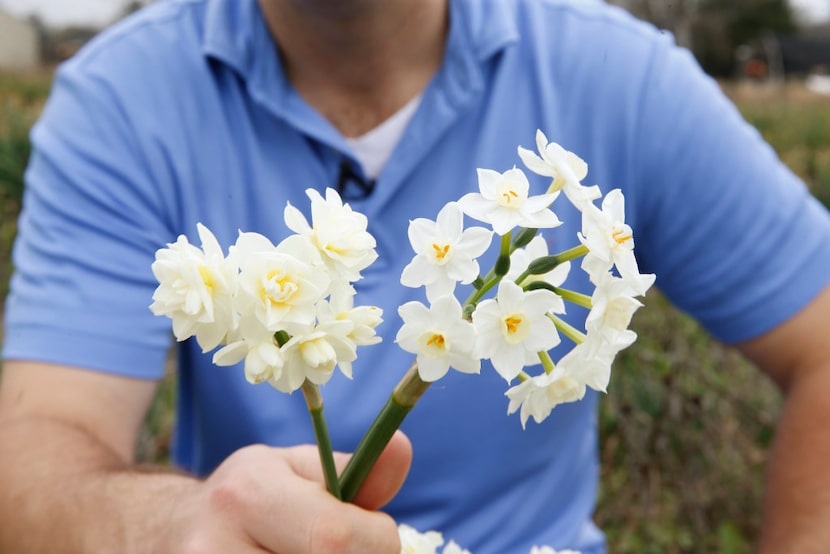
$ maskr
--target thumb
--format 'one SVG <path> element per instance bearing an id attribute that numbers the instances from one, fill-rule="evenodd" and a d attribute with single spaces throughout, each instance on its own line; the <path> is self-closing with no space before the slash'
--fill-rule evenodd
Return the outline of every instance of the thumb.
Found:
<path id="1" fill-rule="evenodd" d="M 403 484 L 411 466 L 412 456 L 412 447 L 410 441 L 402 431 L 396 431 L 389 443 L 381 454 L 360 490 L 354 499 L 354 503 L 366 509 L 375 510 L 380 508 L 389 502 L 397 493 Z"/>

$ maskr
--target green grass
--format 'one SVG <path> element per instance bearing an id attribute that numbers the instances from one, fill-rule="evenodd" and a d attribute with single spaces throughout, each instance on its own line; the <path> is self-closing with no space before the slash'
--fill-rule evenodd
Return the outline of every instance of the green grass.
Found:
<path id="1" fill-rule="evenodd" d="M 748 553 L 758 528 L 764 466 L 781 400 L 774 386 L 731 349 L 712 341 L 693 320 L 675 310 L 658 293 L 651 294 L 633 324 L 641 339 L 618 359 L 609 392 L 601 403 L 599 422 L 601 435 L 602 487 L 596 519 L 609 535 L 610 551 L 619 554 Z M 730 85 L 727 89 L 747 117 L 777 150 L 784 161 L 808 183 L 815 195 L 830 205 L 830 100 L 809 95 L 799 87 L 752 89 Z M 42 106 L 49 84 L 49 76 L 0 75 L 0 261 L 0 297 L 4 294 L 10 268 L 8 254 L 15 231 L 14 218 L 20 208 L 21 178 L 29 148 L 27 131 Z M 137 445 L 142 459 L 159 463 L 167 459 L 175 388 L 172 368 L 161 386 Z"/>

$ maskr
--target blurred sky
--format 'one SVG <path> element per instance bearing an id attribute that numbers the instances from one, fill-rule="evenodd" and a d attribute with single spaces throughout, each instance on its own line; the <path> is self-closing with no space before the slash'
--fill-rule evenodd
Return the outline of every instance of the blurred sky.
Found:
<path id="1" fill-rule="evenodd" d="M 0 6 L 8 11 L 17 15 L 24 16 L 34 13 L 39 14 L 47 24 L 58 26 L 79 24 L 84 25 L 103 26 L 113 21 L 129 0 L 0 0 Z M 810 21 L 825 21 L 830 19 L 830 0 L 790 0 L 791 4 Z"/>

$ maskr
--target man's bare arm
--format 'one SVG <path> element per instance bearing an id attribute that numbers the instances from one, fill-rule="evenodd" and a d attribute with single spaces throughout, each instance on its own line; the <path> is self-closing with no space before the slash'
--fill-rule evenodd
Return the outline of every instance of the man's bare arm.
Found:
<path id="1" fill-rule="evenodd" d="M 394 523 L 388 516 L 372 511 L 388 501 L 403 481 L 412 454 L 407 440 L 399 434 L 382 457 L 359 498 L 360 507 L 339 503 L 322 486 L 316 450 L 310 446 L 282 449 L 254 445 L 234 453 L 204 482 L 180 474 L 142 471 L 131 464 L 136 435 L 155 388 L 154 383 L 78 369 L 31 362 L 9 362 L 4 366 L 0 398 L 0 552 L 282 552 L 400 552 Z"/>
<path id="2" fill-rule="evenodd" d="M 750 358 L 767 371 L 787 395 L 784 410 L 778 428 L 769 467 L 762 534 L 759 553 L 798 552 L 802 554 L 825 553 L 830 542 L 830 469 L 827 462 L 830 458 L 830 394 L 830 286 L 793 318 L 769 333 L 739 346 Z"/>

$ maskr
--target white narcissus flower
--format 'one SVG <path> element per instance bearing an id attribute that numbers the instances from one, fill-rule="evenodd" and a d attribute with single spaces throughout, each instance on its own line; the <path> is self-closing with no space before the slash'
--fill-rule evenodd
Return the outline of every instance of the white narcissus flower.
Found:
<path id="1" fill-rule="evenodd" d="M 282 392 L 291 393 L 300 388 L 306 379 L 315 384 L 320 385 L 327 383 L 337 365 L 342 362 L 350 364 L 356 359 L 356 347 L 348 337 L 353 328 L 352 321 L 327 321 L 303 331 L 295 330 L 295 333 L 280 349 L 284 359 L 282 370 L 268 381 L 271 385 Z"/>
<path id="2" fill-rule="evenodd" d="M 586 389 L 585 384 L 571 374 L 564 365 L 559 365 L 549 374 L 543 374 L 531 378 L 509 389 L 505 394 L 509 399 L 508 416 L 521 408 L 520 415 L 523 429 L 530 416 L 536 423 L 540 423 L 549 416 L 554 407 L 560 404 L 581 400 L 584 396 Z"/>
<path id="3" fill-rule="evenodd" d="M 598 186 L 584 187 L 579 183 L 587 176 L 588 168 L 586 163 L 576 155 L 566 150 L 556 143 L 548 143 L 547 138 L 541 130 L 537 130 L 536 137 L 536 144 L 539 155 L 518 146 L 518 154 L 530 171 L 543 176 L 547 176 L 553 179 L 549 191 L 553 192 L 563 190 L 568 198 L 574 206 L 581 210 L 601 195 Z"/>
<path id="4" fill-rule="evenodd" d="M 346 321 L 352 323 L 352 329 L 345 338 L 357 346 L 373 345 L 381 342 L 381 337 L 377 336 L 375 329 L 382 321 L 383 310 L 374 306 L 353 306 L 353 295 L 339 294 L 331 297 L 329 302 L 321 301 L 317 306 L 318 322 L 322 324 L 337 321 Z M 342 373 L 348 378 L 352 378 L 351 360 L 338 359 L 338 365 Z"/>
<path id="5" fill-rule="evenodd" d="M 531 548 L 530 554 L 582 554 L 578 551 L 572 550 L 556 550 L 551 547 L 547 546 L 535 546 Z"/>
<path id="6" fill-rule="evenodd" d="M 479 357 L 490 359 L 497 372 L 509 382 L 521 372 L 524 366 L 539 364 L 538 352 L 549 350 L 559 344 L 560 338 L 553 322 L 545 315 L 549 312 L 564 313 L 564 302 L 560 297 L 548 290 L 537 290 L 526 292 L 513 282 L 502 280 L 499 284 L 496 298 L 482 301 L 473 313 L 472 318 L 476 333 L 476 351 Z"/>
<path id="7" fill-rule="evenodd" d="M 636 338 L 636 334 L 628 330 L 633 315 L 643 304 L 633 297 L 643 294 L 640 289 L 649 287 L 654 280 L 654 275 L 644 275 L 633 284 L 630 280 L 615 277 L 607 272 L 600 276 L 592 297 L 592 307 L 586 319 L 586 329 L 589 334 L 598 334 L 611 343 L 619 342 L 618 335 L 623 334 Z"/>
<path id="8" fill-rule="evenodd" d="M 307 189 L 306 193 L 311 201 L 311 225 L 298 209 L 288 204 L 284 212 L 285 223 L 291 230 L 308 240 L 320 253 L 323 261 L 335 277 L 340 276 L 351 282 L 359 280 L 361 271 L 373 263 L 377 257 L 375 238 L 367 231 L 368 223 L 366 216 L 358 212 L 354 212 L 348 204 L 344 204 L 335 190 L 327 187 L 325 199 L 314 189 Z"/>
<path id="9" fill-rule="evenodd" d="M 442 208 L 435 221 L 419 218 L 410 222 L 408 230 L 409 239 L 416 256 L 404 269 L 401 276 L 401 283 L 408 287 L 426 286 L 427 297 L 431 300 L 447 294 L 452 294 L 457 281 L 467 285 L 479 276 L 479 265 L 476 259 L 486 251 L 490 245 L 492 237 L 492 231 L 479 227 L 473 227 L 465 230 L 463 226 L 463 213 L 457 203 L 451 201 Z"/>
<path id="10" fill-rule="evenodd" d="M 603 393 L 607 391 L 614 359 L 617 353 L 631 344 L 636 339 L 636 335 L 633 331 L 625 334 L 618 334 L 614 343 L 606 341 L 600 336 L 589 333 L 583 343 L 577 345 L 559 360 L 557 368 L 563 367 L 580 382 L 586 386 Z"/>
<path id="11" fill-rule="evenodd" d="M 442 534 L 436 531 L 430 531 L 421 533 L 409 526 L 401 523 L 398 527 L 399 536 L 401 541 L 401 554 L 438 554 L 438 548 L 444 544 L 444 540 Z M 470 551 L 461 548 L 458 544 L 451 540 L 444 548 L 440 554 L 471 554 Z"/>
<path id="12" fill-rule="evenodd" d="M 239 326 L 235 335 L 235 339 L 214 353 L 213 363 L 219 366 L 229 366 L 237 364 L 244 359 L 244 370 L 246 379 L 252 384 L 257 384 L 270 380 L 281 373 L 284 362 L 284 356 L 274 338 L 274 332 L 269 330 L 255 317 L 248 315 L 243 315 L 240 320 Z"/>
<path id="13" fill-rule="evenodd" d="M 398 526 L 399 535 L 401 542 L 401 554 L 437 554 L 437 549 L 445 543 L 442 534 L 436 531 L 430 531 L 422 533 L 407 525 L 402 524 Z"/>
<path id="14" fill-rule="evenodd" d="M 155 291 L 150 309 L 156 315 L 164 315 L 172 320 L 174 334 L 180 342 L 194 335 L 202 350 L 206 352 L 218 346 L 237 325 L 236 315 L 231 301 L 236 289 L 237 268 L 233 261 L 225 257 L 214 235 L 200 222 L 196 227 L 202 243 L 201 249 L 189 243 L 185 235 L 180 235 L 176 242 L 156 252 L 156 258 L 151 267 L 159 285 Z"/>
<path id="15" fill-rule="evenodd" d="M 272 332 L 283 330 L 293 324 L 307 325 L 313 323 L 315 316 L 315 304 L 324 298 L 330 286 L 329 276 L 314 263 L 319 259 L 314 252 L 298 250 L 301 245 L 296 241 L 284 241 L 276 247 L 265 236 L 255 233 L 240 233 L 235 246 L 231 249 L 240 267 L 238 305 L 241 313 L 254 315 Z"/>
<path id="16" fill-rule="evenodd" d="M 531 262 L 539 258 L 544 257 L 549 255 L 547 243 L 542 235 L 537 235 L 523 248 L 516 249 L 510 256 L 510 269 L 504 278 L 510 280 L 515 281 L 528 267 Z M 538 281 L 543 281 L 555 287 L 560 287 L 566 280 L 570 271 L 571 266 L 570 262 L 565 262 L 555 267 L 553 270 L 542 275 L 530 275 L 521 283 L 516 283 L 523 287 L 531 282 Z"/>
<path id="17" fill-rule="evenodd" d="M 517 226 L 533 228 L 551 228 L 559 226 L 561 222 L 549 207 L 559 194 L 557 193 L 529 196 L 529 183 L 526 176 L 521 170 L 515 167 L 503 173 L 487 169 L 477 169 L 480 193 L 468 193 L 458 201 L 464 213 L 475 219 L 492 225 L 495 232 L 500 235 L 505 235 Z"/>
<path id="18" fill-rule="evenodd" d="M 418 302 L 409 302 L 401 306 L 397 311 L 405 323 L 397 334 L 396 341 L 403 350 L 416 354 L 419 375 L 425 382 L 431 382 L 441 378 L 447 373 L 450 367 L 465 373 L 480 373 L 480 359 L 474 355 L 475 331 L 472 324 L 462 318 L 462 307 L 455 297 L 448 295 L 436 299 L 429 308 Z"/>
<path id="19" fill-rule="evenodd" d="M 471 554 L 470 551 L 459 546 L 458 544 L 451 540 L 443 549 L 442 554 Z"/>
<path id="20" fill-rule="evenodd" d="M 578 235 L 579 239 L 589 250 L 582 262 L 582 267 L 589 275 L 594 283 L 615 265 L 622 278 L 636 280 L 640 275 L 634 252 L 634 242 L 632 229 L 625 223 L 624 198 L 620 189 L 614 189 L 607 194 L 602 203 L 602 210 L 591 204 L 583 210 L 582 225 L 582 232 Z"/>

